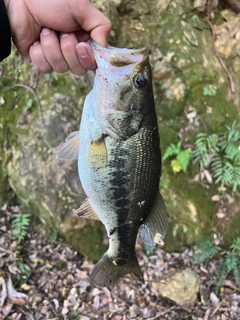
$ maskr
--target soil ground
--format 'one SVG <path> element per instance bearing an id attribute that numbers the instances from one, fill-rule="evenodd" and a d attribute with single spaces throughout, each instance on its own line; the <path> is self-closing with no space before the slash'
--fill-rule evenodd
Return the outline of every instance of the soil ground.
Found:
<path id="1" fill-rule="evenodd" d="M 77 319 L 81 320 L 100 319 L 112 319 L 116 320 L 139 319 L 159 320 L 170 319 L 220 320 L 231 319 L 240 319 L 240 289 L 236 287 L 230 278 L 225 281 L 219 293 L 215 295 L 213 285 L 217 270 L 217 260 L 209 260 L 199 266 L 193 263 L 193 248 L 184 248 L 179 252 L 167 253 L 157 248 L 148 256 L 141 244 L 137 244 L 137 253 L 140 265 L 144 274 L 145 284 L 127 279 L 122 279 L 112 288 L 96 288 L 89 281 L 89 275 L 95 263 L 88 260 L 61 239 L 53 239 L 49 240 L 39 228 L 28 226 L 26 238 L 18 246 L 11 225 L 13 214 L 19 212 L 19 207 L 8 208 L 3 207 L 0 211 L 0 320 L 6 319 L 11 320 L 39 320 L 43 319 L 54 320 Z M 162 281 L 174 272 L 180 271 L 189 267 L 200 276 L 200 286 L 194 305 L 180 306 L 169 299 L 163 297 L 156 292 L 153 284 Z"/>

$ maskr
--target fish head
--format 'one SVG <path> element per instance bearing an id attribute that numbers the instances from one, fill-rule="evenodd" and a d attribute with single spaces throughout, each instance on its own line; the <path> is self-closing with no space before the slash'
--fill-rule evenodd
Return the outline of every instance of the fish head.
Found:
<path id="1" fill-rule="evenodd" d="M 148 48 L 144 48 L 136 50 L 115 48 L 110 46 L 107 48 L 99 46 L 96 42 L 92 41 L 91 44 L 97 65 L 97 67 L 92 95 L 93 102 L 93 113 L 96 120 L 100 127 L 108 134 L 114 138 L 119 139 L 132 134 L 138 129 L 140 121 L 150 110 L 154 110 L 154 102 L 152 88 L 152 80 L 151 69 L 148 57 Z M 123 124 L 133 127 L 127 134 L 123 128 Z"/>

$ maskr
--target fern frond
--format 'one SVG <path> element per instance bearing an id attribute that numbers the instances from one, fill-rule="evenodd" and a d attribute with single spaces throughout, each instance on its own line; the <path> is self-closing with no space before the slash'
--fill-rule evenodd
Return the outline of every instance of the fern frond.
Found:
<path id="1" fill-rule="evenodd" d="M 240 287 L 240 263 L 239 260 L 237 265 L 233 270 L 234 279 L 238 287 Z"/>
<path id="2" fill-rule="evenodd" d="M 225 154 L 230 160 L 235 161 L 239 161 L 240 163 L 240 141 L 222 141 L 220 145 L 221 148 Z"/>
<path id="3" fill-rule="evenodd" d="M 177 159 L 178 159 L 183 171 L 186 173 L 187 169 L 188 166 L 190 161 L 191 155 L 191 150 L 189 149 L 187 149 L 182 151 L 177 155 Z"/>
<path id="4" fill-rule="evenodd" d="M 240 237 L 239 237 L 235 239 L 230 247 L 230 249 L 235 250 L 233 251 L 238 251 L 240 255 Z"/>
<path id="5" fill-rule="evenodd" d="M 180 140 L 176 145 L 172 144 L 169 145 L 171 146 L 168 146 L 162 158 L 162 161 L 166 160 L 168 158 L 173 156 L 177 156 L 180 153 L 181 149 L 182 143 Z"/>
<path id="6" fill-rule="evenodd" d="M 215 155 L 217 151 L 218 147 L 217 148 L 218 142 L 218 136 L 215 134 L 209 135 L 205 133 L 201 133 L 197 135 L 197 140 L 196 140 L 194 149 L 192 153 L 194 163 L 199 163 L 201 172 L 204 168 L 209 166 L 211 159 L 211 157 Z"/>
<path id="7" fill-rule="evenodd" d="M 217 148 L 218 142 L 218 135 L 216 134 L 212 134 L 208 136 L 206 140 L 207 142 L 207 146 L 208 150 L 212 153 L 216 153 L 215 152 Z"/>
<path id="8" fill-rule="evenodd" d="M 237 268 L 239 262 L 239 258 L 237 254 L 233 252 L 226 252 L 225 256 L 224 257 L 224 263 L 226 264 L 227 270 L 228 273 L 232 271 L 236 268 Z"/>
<path id="9" fill-rule="evenodd" d="M 221 249 L 220 247 L 215 245 L 214 240 L 214 235 L 211 233 L 210 235 L 204 236 L 199 239 L 196 243 L 196 246 L 197 250 L 194 254 L 194 263 L 200 263 L 204 261 L 209 258 L 216 256 Z"/>
<path id="10" fill-rule="evenodd" d="M 18 242 L 20 242 L 25 238 L 26 234 L 26 228 L 29 226 L 30 222 L 30 218 L 31 214 L 14 214 L 13 216 L 14 218 L 12 222 L 13 234 L 17 239 Z"/>
<path id="11" fill-rule="evenodd" d="M 231 185 L 234 180 L 234 170 L 233 166 L 227 157 L 222 156 L 224 155 L 218 154 L 212 160 L 211 167 L 211 171 L 214 178 L 216 184 L 220 184 L 222 187 L 225 186 L 231 186 Z"/>
<path id="12" fill-rule="evenodd" d="M 239 141 L 240 139 L 240 123 L 238 123 L 237 124 L 236 119 L 232 124 L 231 126 L 225 126 L 227 127 L 227 131 L 225 133 L 225 137 L 227 141 Z"/>
<path id="13" fill-rule="evenodd" d="M 215 282 L 215 292 L 218 293 L 220 288 L 223 284 L 223 283 L 227 276 L 228 272 L 227 273 L 227 268 L 226 264 L 225 264 L 223 259 L 221 259 L 220 262 L 220 269 L 217 275 Z"/>

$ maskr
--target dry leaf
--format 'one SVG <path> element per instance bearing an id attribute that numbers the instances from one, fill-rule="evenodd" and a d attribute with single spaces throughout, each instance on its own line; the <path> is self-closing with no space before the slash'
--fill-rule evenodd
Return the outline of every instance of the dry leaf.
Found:
<path id="1" fill-rule="evenodd" d="M 20 274 L 21 272 L 20 271 L 15 264 L 12 264 L 8 266 L 9 271 L 13 274 Z"/>
<path id="2" fill-rule="evenodd" d="M 9 277 L 7 284 L 8 297 L 14 304 L 21 305 L 25 305 L 27 303 L 28 297 L 27 295 L 21 292 L 17 292 L 13 286 L 11 278 Z"/>
<path id="3" fill-rule="evenodd" d="M 26 291 L 30 290 L 31 287 L 27 284 L 25 283 L 24 282 L 21 286 L 22 289 Z"/>
<path id="4" fill-rule="evenodd" d="M 203 169 L 204 175 L 206 179 L 209 184 L 212 184 L 213 180 L 212 176 L 208 170 L 204 169 L 204 171 Z"/>
<path id="5" fill-rule="evenodd" d="M 154 237 L 154 242 L 162 246 L 164 245 L 164 241 L 162 239 L 162 235 L 160 233 L 156 233 Z"/>
<path id="6" fill-rule="evenodd" d="M 3 307 L 5 301 L 7 297 L 7 288 L 5 280 L 4 281 L 3 277 L 0 277 L 0 284 L 2 287 L 2 289 L 0 293 L 0 307 Z"/>
<path id="7" fill-rule="evenodd" d="M 219 301 L 219 300 L 215 293 L 213 292 L 211 292 L 210 295 L 210 299 L 214 307 L 216 307 L 218 305 Z"/>

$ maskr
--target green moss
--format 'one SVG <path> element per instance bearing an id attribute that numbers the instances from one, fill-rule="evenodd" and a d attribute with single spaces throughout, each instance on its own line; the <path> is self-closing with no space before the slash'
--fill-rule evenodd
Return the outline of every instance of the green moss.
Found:
<path id="1" fill-rule="evenodd" d="M 212 225 L 212 221 L 216 211 L 216 203 L 212 202 L 211 198 L 215 193 L 215 186 L 213 185 L 207 189 L 195 182 L 189 182 L 193 172 L 189 172 L 187 176 L 185 173 L 173 174 L 171 168 L 166 163 L 163 168 L 163 174 L 161 186 L 161 192 L 165 201 L 170 219 L 170 225 L 169 230 L 165 239 L 165 250 L 170 251 L 178 249 L 183 245 L 194 243 L 198 237 L 211 231 Z M 179 225 L 179 232 L 177 232 L 177 236 L 173 238 L 172 231 L 175 225 Z M 186 226 L 187 231 L 183 234 L 182 226 Z"/>
<path id="2" fill-rule="evenodd" d="M 65 236 L 66 241 L 70 243 L 76 250 L 80 252 L 87 257 L 92 260 L 95 261 L 99 260 L 102 255 L 106 252 L 107 248 L 108 247 L 104 244 L 103 243 L 103 236 L 102 229 L 100 224 L 92 221 L 91 226 L 87 226 L 77 232 L 73 229 L 68 232 Z"/>
<path id="3" fill-rule="evenodd" d="M 137 4 L 132 0 L 125 0 L 117 9 L 109 5 L 107 12 L 113 23 L 113 31 L 109 42 L 115 46 L 132 48 L 150 46 L 150 60 L 154 59 L 154 52 L 157 48 L 162 54 L 168 67 L 172 72 L 167 78 L 159 80 L 154 78 L 154 91 L 160 131 L 162 154 L 166 149 L 168 145 L 179 141 L 179 132 L 183 137 L 184 143 L 193 144 L 198 132 L 219 133 L 224 130 L 225 125 L 239 119 L 239 111 L 234 103 L 228 96 L 228 82 L 225 74 L 220 66 L 213 49 L 212 42 L 212 35 L 208 25 L 202 20 L 202 15 L 192 11 L 187 1 L 170 2 L 165 10 L 161 1 L 150 0 Z M 28 135 L 28 126 L 27 119 L 31 116 L 31 121 L 39 119 L 39 112 L 36 101 L 30 91 L 16 85 L 20 84 L 32 88 L 37 94 L 40 101 L 45 107 L 56 93 L 66 94 L 72 97 L 80 111 L 82 102 L 89 89 L 81 83 L 80 78 L 53 73 L 49 75 L 39 75 L 15 53 L 2 63 L 3 71 L 0 81 L 0 94 L 4 99 L 4 104 L 0 105 L 0 174 L 0 200 L 2 204 L 8 197 L 10 188 L 7 184 L 8 173 L 6 167 L 11 158 L 10 150 L 12 146 L 17 150 L 20 143 L 19 136 L 23 139 Z M 171 169 L 170 162 L 166 161 L 163 167 L 163 175 L 161 183 L 162 191 L 171 220 L 169 231 L 165 240 L 166 244 L 165 250 L 175 250 L 182 245 L 192 243 L 202 234 L 206 234 L 219 225 L 215 215 L 217 209 L 216 204 L 211 201 L 211 196 L 217 192 L 215 184 L 207 189 L 196 183 L 190 182 L 198 170 L 195 166 L 190 167 L 188 174 L 174 174 Z M 67 234 L 67 242 L 74 244 L 75 248 L 92 259 L 97 261 L 107 248 L 102 243 L 102 231 L 95 225 L 91 225 L 77 232 L 70 225 Z M 33 202 L 33 210 L 37 211 L 42 223 L 54 227 L 61 223 L 66 211 L 62 209 L 62 216 L 53 218 L 49 212 L 43 209 L 42 204 L 29 197 L 17 175 L 11 177 L 19 198 L 29 205 Z M 220 226 L 232 240 L 231 235 L 239 236 L 239 210 L 235 209 L 231 224 Z M 188 120 L 185 113 L 190 109 L 194 109 L 199 119 L 199 125 L 185 130 L 188 125 Z M 204 88 L 210 85 L 216 87 L 216 94 L 211 96 L 204 94 Z M 46 154 L 38 152 L 37 145 L 34 151 L 42 162 L 46 158 Z M 216 13 L 213 18 L 219 25 L 223 21 L 220 15 Z M 174 238 L 171 231 L 179 223 L 179 230 Z M 59 199 L 57 206 L 64 208 L 64 199 Z M 49 143 L 55 146 L 59 143 L 51 137 Z M 74 196 L 66 192 L 65 196 L 74 200 Z M 154 68 L 159 60 L 151 62 Z M 235 74 L 237 82 L 240 74 Z M 44 138 L 38 135 L 35 140 Z M 51 126 L 58 126 L 57 122 Z M 187 231 L 183 232 L 184 225 Z M 232 65 L 230 60 L 227 64 Z M 54 180 L 52 188 L 54 191 Z M 182 92 L 177 92 L 182 88 Z"/>

